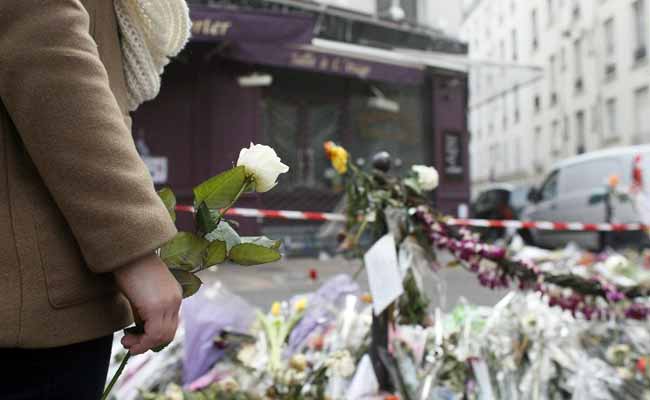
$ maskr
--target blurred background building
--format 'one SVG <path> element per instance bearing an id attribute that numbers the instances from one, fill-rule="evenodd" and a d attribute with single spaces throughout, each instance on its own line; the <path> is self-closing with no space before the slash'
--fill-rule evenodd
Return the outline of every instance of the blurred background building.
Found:
<path id="1" fill-rule="evenodd" d="M 341 202 L 341 179 L 332 169 L 324 154 L 323 142 L 332 140 L 347 147 L 358 164 L 365 164 L 377 152 L 385 150 L 392 155 L 397 173 L 415 164 L 435 165 L 441 173 L 441 188 L 431 197 L 442 210 L 454 213 L 458 205 L 469 201 L 469 173 L 467 115 L 467 46 L 453 34 L 460 20 L 460 8 L 445 8 L 447 18 L 438 12 L 441 2 L 414 0 L 329 0 L 323 1 L 271 0 L 224 0 L 219 1 L 190 1 L 193 29 L 191 44 L 166 68 L 161 93 L 154 101 L 145 104 L 134 114 L 134 130 L 139 149 L 153 172 L 159 186 L 169 185 L 177 192 L 181 203 L 190 201 L 193 185 L 231 166 L 241 148 L 252 142 L 272 145 L 291 168 L 275 190 L 262 196 L 251 195 L 243 199 L 242 205 L 255 208 L 320 211 L 333 211 Z M 324 232 L 321 223 L 243 220 L 245 230 L 284 238 L 287 250 L 311 252 L 317 249 L 323 236 L 333 238 L 338 230 Z"/>
<path id="2" fill-rule="evenodd" d="M 646 0 L 478 0 L 464 2 L 464 16 L 461 31 L 469 46 L 469 59 L 481 61 L 473 64 L 470 73 L 470 119 L 473 190 L 479 190 L 492 182 L 536 183 L 554 162 L 573 155 L 602 148 L 650 142 L 650 69 L 648 53 L 650 11 Z"/>

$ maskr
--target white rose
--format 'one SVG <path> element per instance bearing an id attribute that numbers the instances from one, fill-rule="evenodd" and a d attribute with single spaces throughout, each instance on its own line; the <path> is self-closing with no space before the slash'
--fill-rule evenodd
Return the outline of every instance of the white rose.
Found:
<path id="1" fill-rule="evenodd" d="M 265 145 L 256 145 L 251 143 L 250 147 L 242 149 L 237 162 L 237 166 L 244 166 L 247 173 L 253 175 L 255 182 L 255 190 L 258 192 L 266 192 L 272 189 L 277 183 L 277 179 L 280 174 L 288 172 L 289 168 L 287 165 L 283 164 L 274 149 Z"/>
<path id="2" fill-rule="evenodd" d="M 419 184 L 424 191 L 432 191 L 438 187 L 439 183 L 439 175 L 436 169 L 432 167 L 421 165 L 412 165 L 412 171 L 416 174 Z"/>

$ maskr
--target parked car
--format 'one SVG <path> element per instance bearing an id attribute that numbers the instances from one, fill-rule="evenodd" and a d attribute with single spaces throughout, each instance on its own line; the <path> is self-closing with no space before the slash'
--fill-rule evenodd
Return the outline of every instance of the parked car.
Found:
<path id="1" fill-rule="evenodd" d="M 518 219 L 521 213 L 527 204 L 528 186 L 517 186 L 509 184 L 498 184 L 489 187 L 480 192 L 470 207 L 470 216 L 473 218 L 482 219 L 501 220 Z M 504 233 L 504 229 L 486 229 L 482 232 L 482 236 L 487 239 L 494 239 L 502 237 Z"/>
<path id="2" fill-rule="evenodd" d="M 641 168 L 646 178 L 644 182 L 644 190 L 650 189 L 650 145 L 643 145 L 602 150 L 582 155 L 560 162 L 554 166 L 539 188 L 532 188 L 529 194 L 530 205 L 526 207 L 522 215 L 524 220 L 599 223 L 607 222 L 604 202 L 592 202 L 593 197 L 604 192 L 608 178 L 613 174 L 619 177 L 621 188 L 631 184 L 635 158 L 641 155 Z M 539 246 L 550 248 L 558 248 L 572 241 L 585 248 L 595 250 L 602 246 L 602 237 L 597 232 L 566 232 L 532 229 L 523 233 L 525 238 Z M 612 198 L 613 222 L 622 223 L 630 223 L 641 222 L 632 202 Z M 640 246 L 648 242 L 647 235 L 641 232 L 608 234 L 609 245 L 633 245 Z"/>

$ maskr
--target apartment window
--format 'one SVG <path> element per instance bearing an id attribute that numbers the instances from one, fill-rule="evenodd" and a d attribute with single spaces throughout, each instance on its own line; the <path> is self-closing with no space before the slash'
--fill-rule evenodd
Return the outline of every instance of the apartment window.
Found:
<path id="1" fill-rule="evenodd" d="M 635 126 L 636 136 L 633 140 L 637 143 L 646 143 L 650 142 L 650 92 L 647 86 L 635 91 Z"/>
<path id="2" fill-rule="evenodd" d="M 553 25 L 554 21 L 554 0 L 546 0 L 547 12 L 547 24 L 549 27 Z"/>
<path id="3" fill-rule="evenodd" d="M 533 9 L 531 14 L 531 18 L 532 40 L 532 47 L 533 51 L 537 50 L 539 44 L 538 37 L 538 21 L 537 10 Z"/>
<path id="4" fill-rule="evenodd" d="M 570 139 L 570 127 L 569 116 L 565 114 L 563 118 L 563 133 L 561 150 L 561 156 L 565 157 L 567 154 L 566 150 L 568 147 Z"/>
<path id="5" fill-rule="evenodd" d="M 614 19 L 610 18 L 605 21 L 603 29 L 604 33 L 605 51 L 605 76 L 608 80 L 614 77 L 616 72 L 615 47 L 615 36 Z"/>
<path id="6" fill-rule="evenodd" d="M 514 158 L 515 170 L 520 170 L 522 166 L 522 152 L 521 139 L 522 138 L 518 137 L 515 140 L 515 146 L 514 151 L 515 149 Z"/>
<path id="7" fill-rule="evenodd" d="M 566 51 L 565 47 L 561 47 L 560 52 L 560 58 L 559 63 L 560 61 L 560 67 L 561 71 L 565 71 L 567 67 L 566 52 Z"/>
<path id="8" fill-rule="evenodd" d="M 418 0 L 398 0 L 398 4 L 404 12 L 404 20 L 414 23 L 418 23 Z M 393 0 L 377 0 L 377 7 L 378 15 L 387 18 L 392 18 L 390 11 L 394 3 Z"/>
<path id="9" fill-rule="evenodd" d="M 502 125 L 504 130 L 507 129 L 508 125 L 507 98 L 506 94 L 502 94 Z"/>
<path id="10" fill-rule="evenodd" d="M 539 113 L 541 110 L 541 99 L 539 95 L 535 95 L 534 98 L 534 109 L 536 113 Z"/>
<path id="11" fill-rule="evenodd" d="M 538 125 L 534 130 L 534 148 L 538 150 L 542 148 L 542 128 Z M 543 165 L 540 156 L 543 153 L 540 151 L 534 151 L 534 167 L 537 172 L 543 172 Z"/>
<path id="12" fill-rule="evenodd" d="M 512 57 L 513 62 L 518 60 L 517 35 L 517 31 L 514 29 L 512 29 L 511 34 Z"/>
<path id="13" fill-rule="evenodd" d="M 574 19 L 579 19 L 581 14 L 580 0 L 573 0 L 572 3 L 572 15 Z"/>
<path id="14" fill-rule="evenodd" d="M 612 98 L 607 100 L 605 105 L 606 109 L 606 116 L 607 120 L 606 122 L 607 130 L 605 133 L 605 137 L 615 137 L 618 132 L 617 107 L 617 103 L 616 99 Z"/>
<path id="15" fill-rule="evenodd" d="M 561 139 L 560 124 L 559 120 L 553 120 L 551 128 L 552 129 L 551 146 L 550 153 L 551 151 L 551 156 L 556 158 L 560 156 L 561 143 Z"/>
<path id="16" fill-rule="evenodd" d="M 635 41 L 634 58 L 635 62 L 639 62 L 645 60 L 646 56 L 646 48 L 647 42 L 646 33 L 646 23 L 645 0 L 637 0 L 633 2 L 634 24 L 634 33 Z"/>
<path id="17" fill-rule="evenodd" d="M 519 96 L 519 87 L 515 86 L 513 90 L 513 97 L 514 107 L 513 105 L 514 113 L 514 118 L 513 118 L 515 123 L 518 123 L 520 118 L 520 112 L 519 103 L 520 105 Z"/>
<path id="18" fill-rule="evenodd" d="M 550 95 L 549 97 L 550 101 L 550 105 L 553 106 L 557 103 L 556 82 L 556 59 L 555 55 L 551 55 L 549 58 L 548 75 L 549 73 L 549 91 Z"/>
<path id="19" fill-rule="evenodd" d="M 583 110 L 576 112 L 576 133 L 577 138 L 576 154 L 583 154 L 586 150 L 586 133 L 585 118 L 585 114 Z"/>
<path id="20" fill-rule="evenodd" d="M 574 85 L 575 91 L 578 93 L 582 92 L 583 86 L 583 81 L 582 74 L 583 76 L 582 43 L 582 38 L 579 38 L 574 41 L 574 77 L 575 75 Z"/>

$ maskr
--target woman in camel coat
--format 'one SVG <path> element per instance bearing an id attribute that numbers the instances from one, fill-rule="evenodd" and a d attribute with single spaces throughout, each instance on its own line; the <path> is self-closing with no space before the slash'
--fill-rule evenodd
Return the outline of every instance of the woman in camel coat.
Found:
<path id="1" fill-rule="evenodd" d="M 145 320 L 145 335 L 124 337 L 123 344 L 134 353 L 140 353 L 174 338 L 181 295 L 176 282 L 154 251 L 175 235 L 176 229 L 155 191 L 146 167 L 138 155 L 132 138 L 127 108 L 127 92 L 118 27 L 112 0 L 1 0 L 0 5 L 0 360 L 5 370 L 0 378 L 0 399 L 99 399 L 105 381 L 113 332 L 132 323 L 132 308 Z"/>

